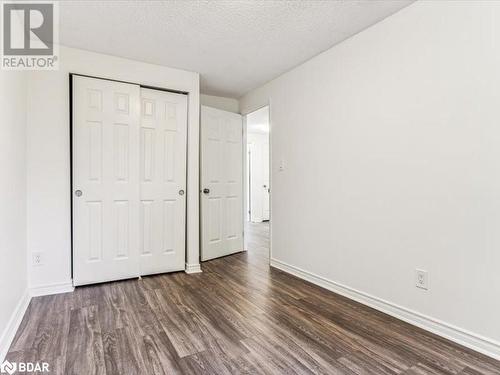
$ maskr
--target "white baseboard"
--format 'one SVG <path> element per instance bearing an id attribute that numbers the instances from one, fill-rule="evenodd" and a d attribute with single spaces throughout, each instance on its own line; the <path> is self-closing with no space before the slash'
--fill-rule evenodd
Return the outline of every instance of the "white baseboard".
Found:
<path id="1" fill-rule="evenodd" d="M 270 259 L 271 266 L 346 297 L 404 321 L 476 351 L 496 359 L 500 359 L 500 342 L 493 340 L 433 318 L 419 313 L 395 304 L 335 282 L 288 264 L 275 259 Z"/>
<path id="2" fill-rule="evenodd" d="M 10 318 L 4 331 L 0 337 L 0 363 L 4 363 L 3 362 L 12 342 L 21 323 L 30 302 L 31 297 L 27 290 L 26 290 L 17 305 Z"/>
<path id="3" fill-rule="evenodd" d="M 201 273 L 202 272 L 201 265 L 199 264 L 190 264 L 186 263 L 186 265 L 185 272 L 189 274 L 197 273 Z"/>
<path id="4" fill-rule="evenodd" d="M 71 281 L 67 281 L 69 282 L 49 284 L 45 285 L 30 287 L 29 291 L 32 297 L 48 295 L 63 293 L 72 292 L 74 291 L 74 287 Z"/>

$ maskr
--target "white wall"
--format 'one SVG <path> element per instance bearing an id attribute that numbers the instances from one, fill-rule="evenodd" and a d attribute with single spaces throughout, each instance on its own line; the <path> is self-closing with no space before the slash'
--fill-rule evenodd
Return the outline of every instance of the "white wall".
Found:
<path id="1" fill-rule="evenodd" d="M 187 218 L 188 226 L 187 240 L 189 269 L 195 269 L 199 262 L 198 192 L 199 106 L 199 74 L 70 48 L 60 47 L 60 71 L 34 72 L 30 73 L 29 81 L 28 154 L 27 215 L 28 253 L 42 252 L 44 265 L 29 268 L 30 287 L 41 293 L 48 291 L 65 290 L 71 285 L 71 264 L 70 207 L 71 201 L 70 180 L 69 95 L 69 73 L 77 73 L 138 83 L 189 92 L 188 135 L 188 183 L 187 196 L 188 214 Z"/>
<path id="2" fill-rule="evenodd" d="M 16 322 L 23 309 L 23 304 L 27 303 L 27 285 L 26 232 L 26 96 L 26 73 L 0 70 L 0 362 L 2 361 L 17 327 Z"/>
<path id="3" fill-rule="evenodd" d="M 385 310 L 413 321 L 481 350 L 500 357 L 500 68 L 500 3 L 465 1 L 457 2 L 419 1 L 245 96 L 239 101 L 243 114 L 270 102 L 272 138 L 273 226 L 272 253 L 274 264 L 376 305 Z M 430 291 L 415 288 L 415 268 L 429 271 Z M 284 172 L 277 171 L 281 158 L 287 163 Z"/>
<path id="4" fill-rule="evenodd" d="M 239 101 L 236 99 L 224 97 L 208 95 L 201 94 L 200 97 L 200 101 L 201 105 L 209 106 L 215 108 L 235 113 L 239 113 Z"/>

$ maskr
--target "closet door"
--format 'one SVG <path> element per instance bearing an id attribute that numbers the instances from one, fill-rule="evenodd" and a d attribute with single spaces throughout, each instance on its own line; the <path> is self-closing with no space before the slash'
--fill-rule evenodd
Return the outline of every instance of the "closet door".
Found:
<path id="1" fill-rule="evenodd" d="M 185 269 L 186 165 L 187 107 L 187 96 L 161 91 L 141 88 L 140 167 L 140 248 L 140 265 L 141 275 L 181 270 Z"/>
<path id="2" fill-rule="evenodd" d="M 78 76 L 73 76 L 72 168 L 73 178 L 73 260 L 74 284 L 79 285 L 135 277 L 139 275 L 138 255 L 139 243 L 138 223 L 139 219 L 139 158 L 140 86 Z"/>

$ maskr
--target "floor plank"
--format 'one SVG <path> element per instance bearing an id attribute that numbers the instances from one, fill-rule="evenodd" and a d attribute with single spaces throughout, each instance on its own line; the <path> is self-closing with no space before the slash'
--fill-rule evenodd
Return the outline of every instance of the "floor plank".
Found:
<path id="1" fill-rule="evenodd" d="M 105 374 L 104 359 L 104 354 L 100 328 L 97 318 L 97 306 L 93 305 L 72 310 L 71 312 L 69 333 L 67 337 L 67 343 L 66 364 L 64 373 L 68 375 L 76 375 L 85 373 L 98 375 Z M 47 358 L 51 368 L 54 368 L 51 358 Z"/>

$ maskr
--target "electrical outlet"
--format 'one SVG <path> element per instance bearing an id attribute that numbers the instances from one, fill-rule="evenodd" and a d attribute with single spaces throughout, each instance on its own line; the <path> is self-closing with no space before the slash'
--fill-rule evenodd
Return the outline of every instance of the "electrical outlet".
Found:
<path id="1" fill-rule="evenodd" d="M 422 270 L 416 269 L 416 287 L 421 289 L 428 290 L 429 288 L 428 276 L 428 272 L 424 270 Z"/>
<path id="2" fill-rule="evenodd" d="M 39 266 L 43 264 L 43 257 L 41 252 L 37 252 L 33 253 L 33 265 L 35 266 Z"/>
<path id="3" fill-rule="evenodd" d="M 285 160 L 283 159 L 281 159 L 279 165 L 279 171 L 281 172 L 285 170 Z"/>

